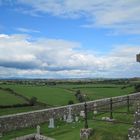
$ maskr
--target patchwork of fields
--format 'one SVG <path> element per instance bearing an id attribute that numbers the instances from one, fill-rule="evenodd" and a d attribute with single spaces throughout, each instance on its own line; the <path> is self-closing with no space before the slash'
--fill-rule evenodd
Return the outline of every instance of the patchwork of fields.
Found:
<path id="1" fill-rule="evenodd" d="M 80 102 L 76 99 L 75 94 L 77 90 L 80 90 L 82 94 L 87 96 L 88 98 L 88 100 L 92 100 L 104 98 L 117 96 L 129 94 L 134 92 L 134 87 L 132 86 L 125 85 L 105 84 L 60 84 L 53 86 L 40 86 L 22 85 L 13 84 L 9 85 L 0 85 L 0 87 L 5 88 L 9 88 L 13 90 L 17 93 L 26 97 L 29 99 L 33 98 L 31 97 L 36 97 L 39 102 L 48 104 L 48 105 L 52 106 L 56 106 L 67 105 L 69 101 L 74 101 L 72 102 L 77 103 Z M 21 103 L 25 103 L 26 102 L 22 99 L 6 91 L 0 90 L 0 105 L 8 105 Z M 31 107 L 20 107 L 20 109 L 18 108 L 4 109 L 0 109 L 0 115 L 10 114 L 12 113 L 28 111 L 33 110 L 45 108 L 43 106 L 39 106 L 33 107 L 29 106 Z"/>

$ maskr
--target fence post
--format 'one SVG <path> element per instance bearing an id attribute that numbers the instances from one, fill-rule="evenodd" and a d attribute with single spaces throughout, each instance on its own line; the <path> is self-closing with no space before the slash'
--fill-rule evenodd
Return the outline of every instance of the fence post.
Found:
<path id="1" fill-rule="evenodd" d="M 113 119 L 113 111 L 112 108 L 113 110 L 112 102 L 112 98 L 110 98 L 110 119 Z"/>
<path id="2" fill-rule="evenodd" d="M 127 111 L 129 114 L 130 111 L 130 107 L 129 109 L 130 104 L 129 100 L 129 96 L 127 96 Z"/>

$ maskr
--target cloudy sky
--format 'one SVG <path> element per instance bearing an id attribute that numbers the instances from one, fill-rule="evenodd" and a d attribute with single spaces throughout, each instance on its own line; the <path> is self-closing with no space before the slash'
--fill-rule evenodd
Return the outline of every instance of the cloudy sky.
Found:
<path id="1" fill-rule="evenodd" d="M 20 77 L 31 78 L 95 78 L 100 77 L 111 78 L 140 77 L 140 63 L 136 62 L 136 54 L 140 52 L 140 0 L 62 0 L 0 0 L 0 78 Z"/>

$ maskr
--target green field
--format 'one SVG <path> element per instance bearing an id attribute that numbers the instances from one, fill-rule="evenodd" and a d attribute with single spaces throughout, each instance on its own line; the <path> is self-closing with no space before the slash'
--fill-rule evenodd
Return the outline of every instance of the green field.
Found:
<path id="1" fill-rule="evenodd" d="M 43 86 L 34 86 L 18 85 L 4 85 L 1 87 L 7 87 L 12 89 L 18 93 L 30 98 L 33 97 L 37 97 L 38 101 L 51 105 L 57 106 L 61 105 L 65 105 L 67 104 L 69 100 L 76 100 L 73 93 L 70 92 L 64 89 L 59 88 L 55 87 Z"/>
<path id="2" fill-rule="evenodd" d="M 0 87 L 7 88 L 9 88 L 13 90 L 17 93 L 22 95 L 28 98 L 36 97 L 39 102 L 45 103 L 51 106 L 56 106 L 67 105 L 70 100 L 71 100 L 75 103 L 76 103 L 80 102 L 76 99 L 75 94 L 77 90 L 80 90 L 83 95 L 85 94 L 88 96 L 88 100 L 94 100 L 104 98 L 117 96 L 129 94 L 134 92 L 134 88 L 133 86 L 129 87 L 130 86 L 125 85 L 127 87 L 123 88 L 121 88 L 125 86 L 123 85 L 107 84 L 62 84 L 54 86 L 39 86 L 23 85 L 19 85 L 16 84 L 12 85 L 1 85 Z M 7 93 L 3 94 L 4 91 L 0 91 L 0 103 L 6 105 L 19 103 L 23 103 L 25 101 L 20 98 L 19 98 L 14 95 Z M 8 109 L 0 109 L 0 115 L 6 114 L 10 114 L 12 113 L 28 111 L 32 110 L 32 107 L 26 107 L 26 109 L 23 107 L 19 108 L 21 109 L 16 108 L 12 108 L 9 112 Z"/>
<path id="3" fill-rule="evenodd" d="M 21 103 L 19 104 L 25 103 L 24 99 L 17 97 L 14 95 L 13 95 L 6 91 L 0 89 L 0 105 L 10 105 L 17 104 Z"/>
<path id="4" fill-rule="evenodd" d="M 104 98 L 113 97 L 117 96 L 126 95 L 131 93 L 135 90 L 131 87 L 125 88 L 126 89 L 121 89 L 121 87 L 116 87 L 110 88 L 106 87 L 102 88 L 103 87 L 98 88 L 97 87 L 93 88 L 77 88 L 78 91 L 78 89 L 81 90 L 82 93 L 87 95 L 90 99 L 91 100 L 99 99 Z"/>
<path id="5" fill-rule="evenodd" d="M 36 86 L 18 85 L 3 85 L 3 87 L 8 87 L 12 89 L 18 93 L 30 98 L 34 96 L 35 97 L 41 102 L 56 106 L 62 105 L 66 105 L 67 104 L 69 100 L 73 100 L 75 103 L 77 102 L 75 97 L 74 94 L 75 94 L 77 90 L 81 90 L 82 93 L 87 95 L 88 96 L 90 100 L 92 100 L 109 97 L 119 96 L 128 94 L 134 92 L 134 88 L 132 87 L 127 87 L 123 89 L 122 90 L 122 85 L 101 84 L 96 84 L 94 85 L 88 84 L 86 85 L 67 85 L 49 86 Z"/>

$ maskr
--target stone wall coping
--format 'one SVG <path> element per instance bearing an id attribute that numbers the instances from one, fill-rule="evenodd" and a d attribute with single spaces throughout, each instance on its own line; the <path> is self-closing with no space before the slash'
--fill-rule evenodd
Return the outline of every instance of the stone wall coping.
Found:
<path id="1" fill-rule="evenodd" d="M 67 108 L 69 105 L 64 105 L 66 106 L 62 106 L 50 108 L 33 111 L 31 111 L 20 113 L 12 114 L 0 116 L 0 119 L 11 117 L 15 116 L 19 116 L 24 115 L 36 113 L 49 111 L 50 110 L 55 110 L 60 109 Z M 126 95 L 119 96 L 107 98 L 100 99 L 86 102 L 88 104 L 96 102 L 99 102 L 105 100 L 109 100 L 110 98 L 115 99 L 129 96 L 134 95 L 139 95 L 140 93 L 140 92 L 136 92 L 138 93 L 133 93 Z M 83 103 L 79 103 L 73 104 L 69 106 L 71 106 L 72 107 L 80 105 L 84 105 L 84 101 Z"/>

